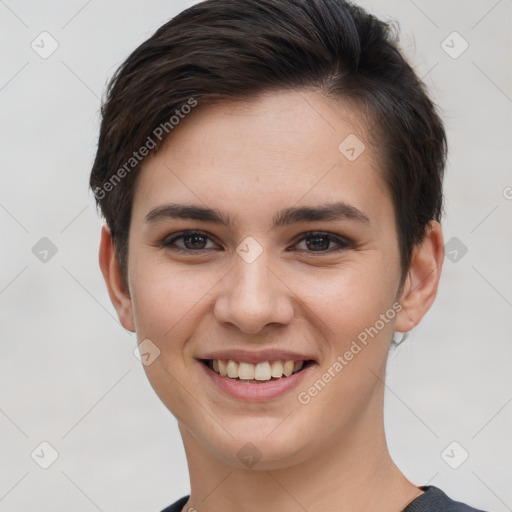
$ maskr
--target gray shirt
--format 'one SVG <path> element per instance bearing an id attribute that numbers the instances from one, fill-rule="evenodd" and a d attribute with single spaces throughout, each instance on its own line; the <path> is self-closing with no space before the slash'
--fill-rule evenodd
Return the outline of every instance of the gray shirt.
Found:
<path id="1" fill-rule="evenodd" d="M 423 494 L 408 504 L 402 512 L 484 512 L 471 507 L 463 503 L 452 500 L 439 488 L 432 486 L 422 486 Z M 185 496 L 161 512 L 182 512 L 182 509 L 188 500 L 190 496 Z"/>

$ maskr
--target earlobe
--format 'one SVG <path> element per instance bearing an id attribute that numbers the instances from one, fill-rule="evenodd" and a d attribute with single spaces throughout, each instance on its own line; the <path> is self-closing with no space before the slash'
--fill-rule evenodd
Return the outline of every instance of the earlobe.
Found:
<path id="1" fill-rule="evenodd" d="M 108 291 L 112 303 L 117 312 L 120 321 L 124 328 L 132 332 L 135 332 L 131 299 L 124 285 L 120 268 L 115 253 L 115 248 L 112 239 L 110 229 L 106 223 L 102 228 L 99 252 L 99 263 Z"/>
<path id="2" fill-rule="evenodd" d="M 442 229 L 438 222 L 432 220 L 425 230 L 425 236 L 422 242 L 415 247 L 406 282 L 400 300 L 403 309 L 399 313 L 395 326 L 395 331 L 408 332 L 418 324 L 430 308 L 436 296 L 444 257 L 444 249 Z"/>

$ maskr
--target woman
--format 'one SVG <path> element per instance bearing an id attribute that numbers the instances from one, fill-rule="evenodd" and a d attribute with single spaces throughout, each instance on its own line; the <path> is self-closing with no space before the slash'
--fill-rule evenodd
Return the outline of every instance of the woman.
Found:
<path id="1" fill-rule="evenodd" d="M 395 332 L 407 332 L 419 323 L 435 299 L 444 255 L 441 221 L 446 142 L 444 127 L 424 87 L 400 53 L 388 26 L 358 7 L 341 0 L 208 0 L 183 11 L 137 48 L 115 74 L 105 103 L 97 153 L 90 184 L 106 221 L 101 238 L 100 264 L 111 298 L 124 328 L 137 333 L 142 362 L 154 390 L 178 421 L 189 466 L 191 493 L 165 511 L 358 511 L 475 511 L 471 507 L 453 501 L 437 487 L 412 485 L 392 461 L 387 448 L 382 417 L 386 360 Z"/>

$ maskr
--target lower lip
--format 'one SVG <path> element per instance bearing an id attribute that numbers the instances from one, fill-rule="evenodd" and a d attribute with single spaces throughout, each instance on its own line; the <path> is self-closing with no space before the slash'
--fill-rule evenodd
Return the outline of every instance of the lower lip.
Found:
<path id="1" fill-rule="evenodd" d="M 287 377 L 284 377 L 263 383 L 252 383 L 241 380 L 224 377 L 209 369 L 204 363 L 198 362 L 204 371 L 213 384 L 224 393 L 234 398 L 249 401 L 258 402 L 265 401 L 282 396 L 298 386 L 305 377 L 312 370 L 316 363 L 311 364 L 307 367 Z"/>

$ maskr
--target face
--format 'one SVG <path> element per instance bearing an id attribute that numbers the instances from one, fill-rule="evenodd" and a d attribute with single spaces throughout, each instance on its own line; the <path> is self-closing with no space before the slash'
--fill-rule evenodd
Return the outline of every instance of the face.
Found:
<path id="1" fill-rule="evenodd" d="M 146 340 L 154 361 L 144 367 L 155 392 L 178 420 L 182 434 L 197 443 L 205 453 L 234 466 L 243 467 L 240 448 L 261 453 L 260 467 L 276 468 L 303 461 L 356 431 L 363 432 L 382 412 L 381 390 L 387 354 L 396 323 L 404 314 L 397 295 L 401 272 L 392 200 L 378 172 L 378 164 L 355 113 L 331 102 L 316 91 L 269 93 L 250 101 L 224 103 L 199 109 L 182 121 L 163 149 L 145 162 L 139 177 L 134 198 L 129 241 L 129 300 L 120 316 L 125 326 L 136 330 L 139 343 Z"/>

